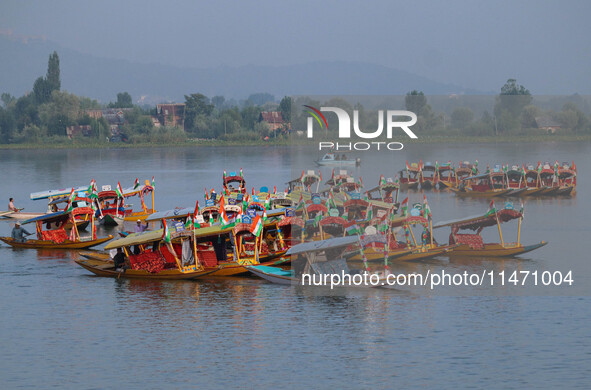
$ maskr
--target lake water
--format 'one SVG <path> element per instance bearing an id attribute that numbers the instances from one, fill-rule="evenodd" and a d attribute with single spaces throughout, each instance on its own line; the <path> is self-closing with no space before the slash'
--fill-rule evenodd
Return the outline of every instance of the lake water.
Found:
<path id="1" fill-rule="evenodd" d="M 96 278 L 75 264 L 77 252 L 18 250 L 0 245 L 0 378 L 3 388 L 206 388 L 392 388 L 411 387 L 446 388 L 464 387 L 491 388 L 588 388 L 591 384 L 591 268 L 586 243 L 589 238 L 589 180 L 591 143 L 501 143 L 497 144 L 429 145 L 407 145 L 402 152 L 359 153 L 363 164 L 356 170 L 368 188 L 377 185 L 380 173 L 391 177 L 409 161 L 479 160 L 481 168 L 487 164 L 575 160 L 579 172 L 577 194 L 571 198 L 527 198 L 522 243 L 549 241 L 547 246 L 516 259 L 492 260 L 473 257 L 459 261 L 441 257 L 428 262 L 393 265 L 394 272 L 513 270 L 573 271 L 574 285 L 556 287 L 534 286 L 461 288 L 435 291 L 374 289 L 331 290 L 274 285 L 252 277 L 169 282 Z M 142 180 L 156 178 L 156 209 L 163 210 L 177 206 L 193 207 L 196 199 L 203 200 L 204 187 L 220 189 L 223 168 L 229 172 L 243 168 L 248 187 L 275 186 L 281 191 L 287 181 L 310 167 L 319 154 L 313 150 L 294 152 L 290 147 L 233 147 L 225 148 L 169 148 L 93 150 L 1 150 L 0 196 L 6 204 L 10 196 L 26 211 L 44 211 L 46 204 L 29 200 L 30 192 L 89 184 L 92 177 L 100 184 L 131 186 L 137 176 Z M 460 199 L 447 192 L 427 193 L 435 222 L 481 213 L 489 207 L 486 199 Z M 0 221 L 0 235 L 9 235 L 12 223 Z M 449 230 L 434 233 L 439 242 L 446 242 Z M 515 234 L 515 226 L 507 224 L 505 235 Z M 409 193 L 411 200 L 422 201 L 422 194 Z M 497 238 L 495 229 L 489 229 L 490 240 Z M 323 169 L 324 181 L 332 170 Z"/>

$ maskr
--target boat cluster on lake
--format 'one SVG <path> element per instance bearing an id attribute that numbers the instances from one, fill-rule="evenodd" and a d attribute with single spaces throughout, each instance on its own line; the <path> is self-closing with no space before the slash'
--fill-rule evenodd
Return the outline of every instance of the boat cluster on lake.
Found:
<path id="1" fill-rule="evenodd" d="M 154 178 L 142 185 L 138 179 L 130 188 L 103 186 L 99 192 L 94 179 L 89 186 L 32 193 L 31 200 L 47 199 L 49 211 L 35 215 L 18 211 L 2 214 L 4 218 L 21 219 L 24 226 L 34 223 L 36 238 L 0 237 L 2 241 L 16 248 L 57 248 L 76 249 L 89 248 L 107 242 L 103 251 L 83 251 L 77 263 L 96 275 L 131 278 L 192 279 L 208 276 L 224 277 L 250 273 L 276 283 L 288 284 L 300 281 L 303 274 L 349 273 L 369 272 L 383 279 L 389 273 L 389 264 L 398 261 L 419 261 L 439 256 L 470 256 L 497 257 L 518 255 L 544 246 L 546 241 L 524 246 L 520 241 L 524 207 L 523 198 L 517 204 L 506 200 L 492 201 L 480 215 L 463 217 L 455 220 L 435 223 L 426 195 L 409 194 L 399 201 L 400 188 L 410 188 L 413 179 L 441 189 L 442 182 L 456 193 L 478 191 L 480 187 L 472 182 L 489 178 L 492 185 L 488 192 L 496 190 L 494 177 L 501 177 L 499 182 L 518 190 L 531 188 L 528 172 L 534 172 L 538 187 L 559 188 L 576 185 L 576 165 L 565 165 L 553 167 L 551 178 L 544 173 L 550 170 L 545 164 L 519 169 L 504 167 L 490 169 L 479 175 L 477 164 L 461 163 L 459 167 L 435 164 L 433 172 L 422 163 L 407 165 L 406 176 L 387 178 L 381 175 L 373 188 L 366 188 L 361 178 L 356 179 L 346 170 L 333 170 L 331 177 L 324 183 L 320 171 L 308 170 L 287 183 L 285 190 L 277 191 L 277 186 L 248 190 L 243 172 L 223 172 L 223 184 L 219 191 L 205 189 L 204 199 L 192 207 L 156 212 L 154 205 Z M 124 225 L 134 223 L 135 232 L 122 231 L 119 238 L 97 236 L 97 225 Z M 500 225 L 515 220 L 518 224 L 516 242 L 507 242 Z M 485 244 L 480 232 L 487 227 L 497 227 L 500 242 Z M 437 243 L 433 231 L 446 228 L 450 230 L 448 242 Z M 131 196 L 140 198 L 140 208 L 134 211 L 127 201 Z M 511 171 L 519 171 L 520 179 L 514 178 Z"/>
<path id="2" fill-rule="evenodd" d="M 448 189 L 460 196 L 476 196 L 480 197 L 505 196 L 512 197 L 535 196 L 568 196 L 573 195 L 576 189 L 577 168 L 574 162 L 559 164 L 557 160 L 553 165 L 549 162 L 533 164 L 497 164 L 492 167 L 488 166 L 484 172 L 480 172 L 478 166 L 478 160 L 473 163 L 467 161 L 459 163 L 457 167 L 450 161 L 446 163 L 421 162 L 408 164 L 399 172 L 399 182 L 402 189 Z"/>

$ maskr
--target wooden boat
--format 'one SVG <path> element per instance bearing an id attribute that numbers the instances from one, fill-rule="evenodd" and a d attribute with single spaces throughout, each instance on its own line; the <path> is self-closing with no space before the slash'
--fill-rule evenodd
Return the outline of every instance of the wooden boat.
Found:
<path id="1" fill-rule="evenodd" d="M 367 190 L 365 194 L 370 201 L 377 200 L 387 203 L 394 204 L 398 204 L 398 195 L 400 187 L 397 181 L 396 181 L 391 178 L 386 179 L 381 174 L 378 186 L 371 189 Z"/>
<path id="2" fill-rule="evenodd" d="M 111 235 L 103 238 L 97 238 L 96 233 L 96 228 L 94 224 L 94 219 L 91 219 L 91 232 L 83 236 L 74 224 L 74 216 L 72 212 L 59 211 L 59 212 L 49 214 L 27 220 L 22 224 L 36 223 L 36 227 L 37 239 L 29 239 L 22 242 L 15 241 L 10 237 L 0 237 L 0 240 L 16 248 L 33 248 L 56 249 L 80 249 L 92 247 L 103 243 L 113 238 Z M 93 210 L 89 208 L 77 208 L 77 213 L 86 213 L 92 216 Z M 65 225 L 69 222 L 73 225 L 68 235 L 65 229 Z"/>
<path id="3" fill-rule="evenodd" d="M 435 187 L 437 180 L 438 168 L 430 162 L 425 162 L 427 163 L 422 164 L 421 168 L 420 179 L 420 187 L 423 189 L 431 189 Z"/>
<path id="4" fill-rule="evenodd" d="M 456 187 L 460 186 L 463 182 L 465 180 L 472 176 L 476 176 L 479 172 L 477 167 L 479 162 L 476 160 L 473 164 L 468 161 L 463 161 L 465 162 L 460 161 L 457 169 L 455 169 L 455 182 L 448 187 Z"/>
<path id="5" fill-rule="evenodd" d="M 8 210 L 10 211 L 4 211 L 0 212 L 0 218 L 15 220 L 27 220 L 33 218 L 40 217 L 47 214 L 47 213 L 24 212 L 20 211 L 14 212 L 16 211 L 12 211 Z"/>
<path id="6" fill-rule="evenodd" d="M 117 192 L 110 189 L 110 186 L 106 186 L 104 190 L 98 193 L 97 203 L 98 209 L 95 215 L 101 225 L 108 226 L 114 226 L 123 225 L 125 218 L 125 213 L 130 214 L 132 209 L 125 210 L 125 199 L 117 194 Z"/>
<path id="7" fill-rule="evenodd" d="M 433 228 L 451 227 L 451 231 L 449 243 L 457 245 L 450 254 L 450 256 L 476 256 L 495 257 L 512 256 L 525 253 L 541 247 L 547 244 L 546 240 L 536 244 L 523 246 L 520 242 L 521 227 L 523 216 L 522 210 L 518 211 L 513 209 L 510 203 L 503 209 L 497 211 L 493 203 L 486 214 L 449 221 L 436 224 Z M 501 228 L 501 224 L 516 219 L 519 221 L 517 236 L 517 242 L 513 243 L 508 243 L 504 242 Z M 484 227 L 497 226 L 501 243 L 484 243 L 480 232 Z M 474 234 L 460 234 L 459 230 L 472 230 L 478 232 Z"/>
<path id="8" fill-rule="evenodd" d="M 290 193 L 295 191 L 302 192 L 318 192 L 320 185 L 322 181 L 321 171 L 319 169 L 318 174 L 313 170 L 303 170 L 301 176 L 290 181 L 286 183 L 288 186 L 288 192 Z M 334 176 L 334 169 L 333 174 Z"/>
<path id="9" fill-rule="evenodd" d="M 246 189 L 246 183 L 244 178 L 242 168 L 239 173 L 234 172 L 230 172 L 228 175 L 224 169 L 223 176 L 223 183 L 222 183 L 224 191 L 227 194 L 234 193 L 238 193 L 245 194 L 247 190 Z"/>
<path id="10" fill-rule="evenodd" d="M 504 181 L 505 176 L 503 172 L 489 172 L 482 174 L 469 177 L 462 180 L 461 184 L 457 187 L 450 187 L 450 190 L 459 196 L 482 197 L 492 197 L 503 196 L 511 192 L 513 190 L 505 188 Z"/>
<path id="11" fill-rule="evenodd" d="M 253 274 L 273 283 L 287 285 L 291 284 L 308 285 L 318 285 L 312 281 L 318 279 L 330 280 L 331 275 L 348 276 L 360 275 L 368 269 L 351 271 L 344 256 L 348 249 L 359 241 L 359 236 L 349 236 L 332 238 L 325 240 L 308 242 L 296 245 L 289 249 L 286 254 L 291 257 L 292 269 L 288 270 L 274 267 L 249 266 L 245 267 Z M 338 287 L 379 287 L 385 284 L 386 275 L 379 273 L 376 285 L 343 285 Z"/>
<path id="12" fill-rule="evenodd" d="M 440 164 L 436 161 L 436 172 L 435 189 L 443 189 L 455 186 L 456 182 L 456 175 L 455 170 L 452 164 L 451 159 L 448 163 L 444 163 Z"/>
<path id="13" fill-rule="evenodd" d="M 123 190 L 123 196 L 125 199 L 125 203 L 126 211 L 124 217 L 125 221 L 145 220 L 150 215 L 156 212 L 154 194 L 154 186 L 146 179 L 144 185 L 126 189 Z M 140 201 L 140 207 L 138 211 L 134 211 L 129 203 L 129 199 L 137 196 Z M 151 198 L 151 204 L 146 203 L 146 199 Z"/>
<path id="14" fill-rule="evenodd" d="M 198 251 L 196 230 L 184 230 L 171 226 L 170 228 L 131 234 L 124 238 L 113 241 L 105 246 L 106 250 L 122 248 L 127 260 L 127 267 L 116 269 L 111 260 L 102 260 L 96 256 L 89 256 L 87 252 L 81 254 L 89 259 L 75 261 L 82 267 L 99 276 L 158 279 L 193 279 L 212 274 L 220 268 L 216 265 L 211 267 L 203 262 L 203 256 L 199 255 Z"/>
<path id="15" fill-rule="evenodd" d="M 400 189 L 404 190 L 413 189 L 418 189 L 420 184 L 421 170 L 421 164 L 415 163 L 411 163 L 410 166 L 407 160 L 406 165 L 404 170 L 399 171 L 399 177 Z"/>
<path id="16" fill-rule="evenodd" d="M 346 153 L 342 152 L 334 153 L 330 152 L 327 153 L 321 158 L 315 161 L 316 164 L 320 166 L 326 166 L 349 167 L 353 167 L 358 166 L 362 163 L 360 158 L 348 158 Z"/>
<path id="17" fill-rule="evenodd" d="M 71 203 L 72 211 L 74 215 L 74 220 L 78 229 L 81 230 L 85 230 L 90 224 L 93 215 L 85 212 L 86 208 L 90 208 L 93 202 L 87 195 L 86 190 L 75 193 Z M 66 195 L 67 196 L 62 196 L 49 198 L 48 207 L 51 212 L 66 211 L 66 208 L 70 206 L 70 197 Z M 68 222 L 65 226 L 65 230 L 70 230 L 72 226 L 71 222 Z M 83 212 L 79 213 L 75 210 L 82 207 Z"/>
<path id="18" fill-rule="evenodd" d="M 113 262 L 94 259 L 87 259 L 85 260 L 75 260 L 76 263 L 82 267 L 98 276 L 105 277 L 127 278 L 140 279 L 158 279 L 185 280 L 194 279 L 206 276 L 211 274 L 216 270 L 206 269 L 200 269 L 181 272 L 176 269 L 167 269 L 157 273 L 152 273 L 145 270 L 137 270 L 129 269 L 123 270 L 119 269 L 115 269 Z"/>

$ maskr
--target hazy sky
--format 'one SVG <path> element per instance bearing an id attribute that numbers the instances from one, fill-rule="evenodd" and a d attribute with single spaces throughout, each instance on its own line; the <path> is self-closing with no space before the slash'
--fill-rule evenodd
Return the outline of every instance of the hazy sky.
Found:
<path id="1" fill-rule="evenodd" d="M 128 1 L 36 1 L 2 0 L 0 7 L 0 30 L 10 30 L 19 35 L 43 35 L 63 46 L 99 56 L 190 67 L 235 66 L 251 64 L 278 65 L 325 60 L 361 61 L 389 66 L 432 78 L 437 81 L 485 90 L 498 90 L 507 78 L 514 77 L 538 94 L 564 86 L 564 93 L 570 93 L 583 83 L 589 83 L 591 64 L 591 1 L 491 1 L 408 1 L 377 0 L 373 1 L 265 1 L 251 2 L 218 0 L 206 2 L 191 0 L 165 1 L 138 0 Z"/>

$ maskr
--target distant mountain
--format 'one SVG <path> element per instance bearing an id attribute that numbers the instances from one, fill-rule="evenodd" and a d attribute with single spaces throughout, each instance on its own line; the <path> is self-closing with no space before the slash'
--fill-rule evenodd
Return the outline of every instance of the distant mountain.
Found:
<path id="1" fill-rule="evenodd" d="M 96 57 L 63 47 L 50 41 L 39 39 L 17 39 L 13 37 L 0 35 L 0 92 L 9 92 L 18 97 L 31 89 L 36 78 L 45 75 L 49 55 L 56 50 L 60 56 L 62 89 L 76 94 L 93 98 L 103 102 L 114 101 L 118 92 L 128 91 L 136 102 L 143 96 L 145 102 L 151 104 L 164 101 L 184 101 L 183 95 L 199 92 L 209 96 L 221 95 L 227 98 L 242 99 L 255 92 L 268 92 L 279 98 L 286 95 L 333 95 L 337 94 L 382 95 L 404 94 L 413 89 L 421 90 L 428 94 L 445 94 L 480 93 L 452 85 L 440 83 L 411 73 L 382 66 L 358 62 L 320 62 L 282 66 L 251 66 L 207 68 L 180 68 L 166 65 L 133 63 L 129 61 Z"/>

